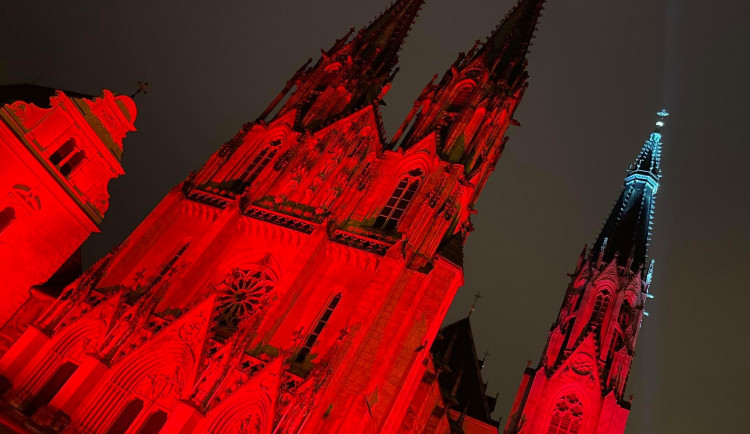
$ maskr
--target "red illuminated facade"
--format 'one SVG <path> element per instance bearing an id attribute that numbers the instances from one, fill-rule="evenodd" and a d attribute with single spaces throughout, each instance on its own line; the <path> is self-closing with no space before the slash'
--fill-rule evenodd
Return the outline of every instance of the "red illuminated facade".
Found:
<path id="1" fill-rule="evenodd" d="M 666 112 L 662 111 L 656 128 L 627 172 L 622 192 L 590 252 L 583 251 L 573 274 L 557 319 L 551 328 L 541 362 L 536 369 L 526 369 L 505 430 L 505 434 L 593 434 L 597 433 L 624 434 L 631 401 L 625 397 L 625 390 L 643 317 L 646 299 L 651 297 L 649 291 L 653 269 L 653 259 L 649 263 L 647 251 L 650 240 L 655 198 L 661 173 L 661 129 Z"/>
<path id="2" fill-rule="evenodd" d="M 3 300 L 0 306 L 0 355 L 21 335 L 27 324 L 37 317 L 55 299 L 40 289 L 72 256 L 75 263 L 76 251 L 92 232 L 96 232 L 108 207 L 107 186 L 110 180 L 123 174 L 121 159 L 124 135 L 135 129 L 136 106 L 130 98 L 105 91 L 101 97 L 96 98 L 30 85 L 0 86 L 0 224 L 0 270 Z"/>
<path id="3" fill-rule="evenodd" d="M 336 42 L 314 65 L 303 65 L 259 119 L 247 124 L 197 171 L 172 190 L 121 246 L 94 265 L 64 291 L 51 308 L 37 318 L 0 361 L 0 373 L 5 379 L 5 425 L 45 427 L 51 431 L 113 433 L 168 433 L 415 432 L 497 433 L 494 423 L 475 418 L 458 403 L 447 402 L 438 380 L 441 368 L 429 352 L 454 295 L 463 282 L 462 249 L 471 227 L 472 208 L 503 151 L 505 133 L 527 84 L 526 55 L 544 1 L 521 0 L 486 42 L 461 55 L 439 82 L 433 79 L 422 92 L 395 137 L 387 140 L 378 110 L 393 78 L 400 48 L 422 4 L 422 0 L 398 0 L 369 26 Z"/>

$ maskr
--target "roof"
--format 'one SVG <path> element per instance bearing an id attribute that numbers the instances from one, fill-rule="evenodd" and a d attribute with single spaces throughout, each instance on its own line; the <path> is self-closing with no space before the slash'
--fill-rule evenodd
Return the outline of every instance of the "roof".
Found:
<path id="1" fill-rule="evenodd" d="M 18 101 L 22 101 L 28 103 L 32 103 L 39 107 L 49 107 L 49 100 L 59 90 L 63 92 L 69 97 L 94 99 L 93 96 L 71 91 L 52 88 L 48 87 L 31 84 L 15 84 L 11 85 L 0 85 L 0 105 L 9 104 Z"/>
<path id="2" fill-rule="evenodd" d="M 481 363 L 477 358 L 470 322 L 468 317 L 442 328 L 437 339 L 431 349 L 435 365 L 439 370 L 439 382 L 444 398 L 451 399 L 455 388 L 454 402 L 452 406 L 457 412 L 466 409 L 466 415 L 493 426 L 499 426 L 499 421 L 493 420 L 491 415 L 495 407 L 496 399 L 486 395 L 486 385 L 483 381 L 481 371 Z"/>

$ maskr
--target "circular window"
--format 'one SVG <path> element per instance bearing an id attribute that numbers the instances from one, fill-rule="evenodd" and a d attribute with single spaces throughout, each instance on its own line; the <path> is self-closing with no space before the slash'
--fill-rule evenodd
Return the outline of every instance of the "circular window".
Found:
<path id="1" fill-rule="evenodd" d="M 264 270 L 256 269 L 244 270 L 235 268 L 225 281 L 217 287 L 219 310 L 218 319 L 219 325 L 226 327 L 236 327 L 246 315 L 254 313 L 267 302 L 268 296 L 274 287 L 275 283 Z"/>

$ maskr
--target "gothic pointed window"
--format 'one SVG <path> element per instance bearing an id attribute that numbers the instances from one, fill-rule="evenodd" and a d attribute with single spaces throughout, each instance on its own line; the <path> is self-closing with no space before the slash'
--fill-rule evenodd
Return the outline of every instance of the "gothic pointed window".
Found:
<path id="1" fill-rule="evenodd" d="M 581 426 L 583 414 L 582 404 L 575 394 L 571 394 L 561 398 L 554 408 L 547 434 L 578 434 Z"/>
<path id="2" fill-rule="evenodd" d="M 125 434 L 143 409 L 144 403 L 141 399 L 136 398 L 128 403 L 122 410 L 107 432 L 107 434 Z"/>
<path id="3" fill-rule="evenodd" d="M 236 329 L 243 318 L 250 314 L 257 313 L 268 301 L 269 296 L 275 285 L 274 280 L 261 268 L 243 269 L 237 268 L 233 270 L 223 283 L 217 287 L 217 300 L 219 307 L 217 321 L 219 327 L 231 330 Z"/>
<path id="4" fill-rule="evenodd" d="M 14 208 L 10 207 L 7 207 L 0 212 L 0 233 L 1 233 L 10 226 L 12 222 L 16 219 L 16 214 Z"/>
<path id="5" fill-rule="evenodd" d="M 152 283 L 153 286 L 157 285 L 162 279 L 175 270 L 175 266 L 176 264 L 187 249 L 190 243 L 189 242 L 184 244 L 166 264 L 160 269 L 159 273 L 156 277 Z"/>
<path id="6" fill-rule="evenodd" d="M 295 359 L 296 362 L 302 363 L 309 354 L 313 346 L 317 340 L 320 334 L 325 327 L 341 298 L 341 294 L 337 293 L 333 298 L 319 319 L 319 320 L 314 328 L 308 336 L 302 349 L 298 353 Z"/>
<path id="7" fill-rule="evenodd" d="M 85 153 L 77 147 L 74 139 L 70 138 L 53 153 L 49 158 L 50 162 L 55 165 L 63 176 L 68 176 L 82 163 L 85 157 Z"/>
<path id="8" fill-rule="evenodd" d="M 245 169 L 240 176 L 238 180 L 238 184 L 242 188 L 251 184 L 255 181 L 260 174 L 268 165 L 278 151 L 281 140 L 272 141 L 260 151 Z"/>
<path id="9" fill-rule="evenodd" d="M 374 227 L 388 231 L 393 231 L 397 226 L 411 200 L 412 200 L 420 184 L 423 173 L 420 169 L 414 169 L 401 179 L 389 199 L 386 203 L 375 222 Z"/>
<path id="10" fill-rule="evenodd" d="M 597 295 L 593 309 L 592 318 L 596 323 L 601 324 L 604 319 L 610 301 L 610 297 L 608 293 L 603 291 Z"/>
<path id="11" fill-rule="evenodd" d="M 37 409 L 50 403 L 54 397 L 70 378 L 76 370 L 78 366 L 71 362 L 66 362 L 58 367 L 52 375 L 44 384 L 37 394 L 24 406 L 23 413 L 30 417 Z"/>

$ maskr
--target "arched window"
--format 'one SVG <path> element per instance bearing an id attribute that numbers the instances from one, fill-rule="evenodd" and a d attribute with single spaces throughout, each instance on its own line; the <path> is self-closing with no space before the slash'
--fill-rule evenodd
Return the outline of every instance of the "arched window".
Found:
<path id="1" fill-rule="evenodd" d="M 66 362 L 57 368 L 51 377 L 45 383 L 40 390 L 28 403 L 23 410 L 24 415 L 31 416 L 39 408 L 48 404 L 65 384 L 77 369 L 77 365 L 71 362 Z"/>
<path id="2" fill-rule="evenodd" d="M 70 138 L 53 153 L 49 158 L 51 163 L 55 165 L 63 176 L 67 176 L 82 163 L 85 157 L 85 153 L 77 147 L 74 139 Z"/>
<path id="3" fill-rule="evenodd" d="M 136 398 L 128 403 L 120 413 L 117 418 L 107 432 L 107 434 L 123 434 L 127 431 L 143 409 L 144 404 L 141 399 Z"/>
<path id="4" fill-rule="evenodd" d="M 597 295 L 593 311 L 591 318 L 601 325 L 607 310 L 609 304 L 610 298 L 609 294 L 604 290 Z"/>
<path id="5" fill-rule="evenodd" d="M 218 315 L 217 322 L 219 327 L 230 331 L 235 329 L 246 315 L 256 313 L 268 302 L 269 296 L 275 285 L 274 280 L 261 268 L 247 269 L 236 268 L 217 288 Z"/>
<path id="6" fill-rule="evenodd" d="M 555 406 L 547 434 L 578 434 L 582 422 L 583 412 L 582 404 L 575 394 L 571 394 L 561 398 Z"/>
<path id="7" fill-rule="evenodd" d="M 13 221 L 15 220 L 16 216 L 14 208 L 10 207 L 7 207 L 0 212 L 0 233 L 1 233 L 10 226 Z"/>
<path id="8" fill-rule="evenodd" d="M 276 154 L 278 152 L 279 146 L 282 142 L 280 139 L 272 141 L 260 151 L 242 173 L 237 181 L 237 185 L 242 188 L 253 183 L 260 173 L 265 169 Z"/>
<path id="9" fill-rule="evenodd" d="M 414 169 L 406 176 L 402 178 L 376 220 L 374 226 L 387 231 L 391 231 L 396 228 L 406 209 L 418 189 L 423 173 L 420 169 Z"/>
<path id="10" fill-rule="evenodd" d="M 316 325 L 307 338 L 303 347 L 296 356 L 295 360 L 300 363 L 304 362 L 323 329 L 324 329 L 334 310 L 338 304 L 341 298 L 341 294 L 337 293 L 333 298 L 320 318 Z"/>
<path id="11" fill-rule="evenodd" d="M 474 83 L 469 81 L 462 84 L 457 88 L 454 94 L 454 97 L 448 110 L 450 112 L 458 112 L 462 110 L 466 104 L 469 98 L 473 92 L 475 87 Z"/>
<path id="12" fill-rule="evenodd" d="M 167 415 L 163 410 L 159 410 L 155 412 L 150 414 L 147 419 L 141 427 L 137 432 L 137 434 L 158 434 L 166 423 L 167 419 Z"/>
<path id="13" fill-rule="evenodd" d="M 618 318 L 618 322 L 623 333 L 624 333 L 630 323 L 631 319 L 631 309 L 629 304 L 626 300 L 622 306 L 620 314 Z"/>

